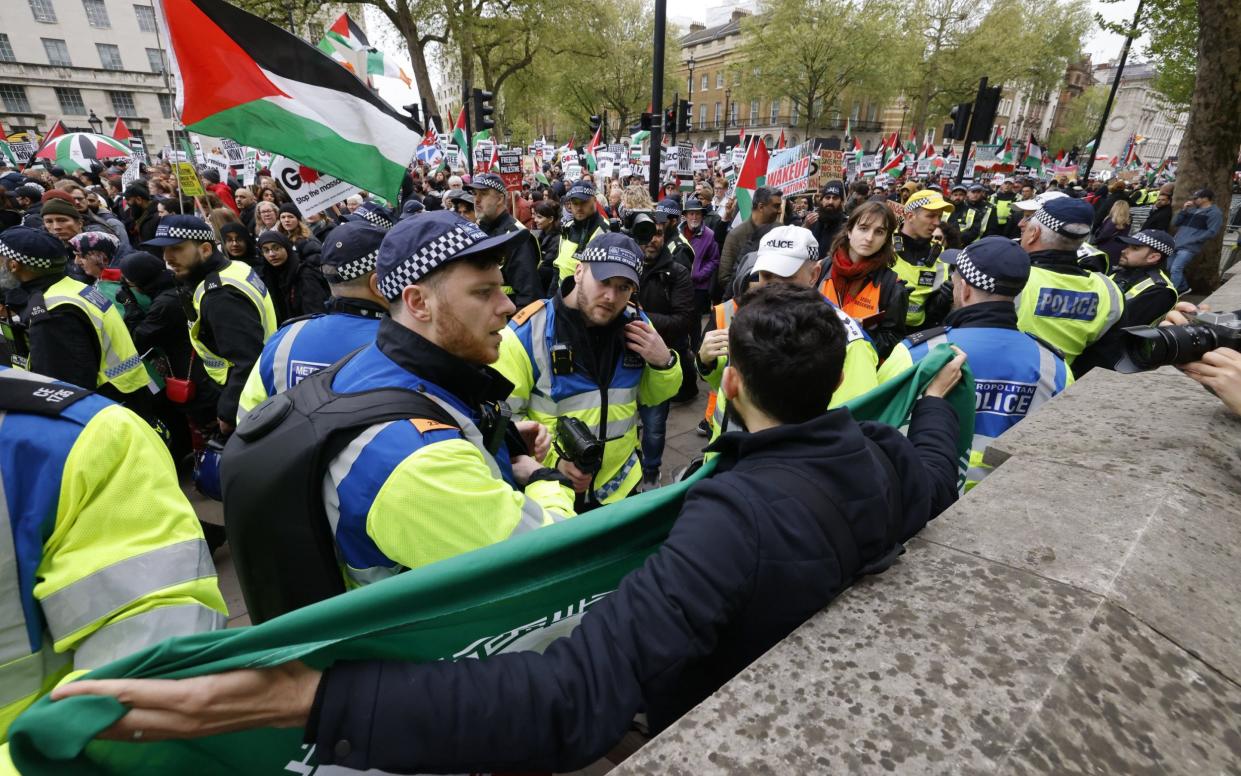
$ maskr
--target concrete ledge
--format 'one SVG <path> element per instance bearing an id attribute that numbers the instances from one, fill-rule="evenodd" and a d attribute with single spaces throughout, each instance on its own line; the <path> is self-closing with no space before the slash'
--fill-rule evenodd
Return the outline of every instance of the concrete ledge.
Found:
<path id="1" fill-rule="evenodd" d="M 618 773 L 1005 773 L 1192 774 L 1241 772 L 1241 420 L 1205 391 L 1171 368 L 1129 377 L 1096 370 L 995 443 L 987 457 L 1000 468 L 913 541 L 901 562 L 880 577 L 865 579 L 623 764 Z M 1241 276 L 1208 299 L 1218 311 L 1241 308 Z"/>

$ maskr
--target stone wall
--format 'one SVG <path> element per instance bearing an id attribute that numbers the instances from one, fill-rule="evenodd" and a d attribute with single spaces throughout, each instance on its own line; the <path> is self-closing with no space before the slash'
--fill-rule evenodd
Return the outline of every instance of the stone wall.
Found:
<path id="1" fill-rule="evenodd" d="M 982 484 L 923 531 L 896 566 L 855 586 L 622 765 L 618 773 L 1166 774 L 1240 773 L 1241 756 L 1241 421 L 1193 381 L 1169 368 L 1131 376 L 1096 370 L 996 442 L 987 457 L 999 467 Z M 1241 308 L 1241 277 L 1236 277 L 1209 300 L 1218 311 Z"/>

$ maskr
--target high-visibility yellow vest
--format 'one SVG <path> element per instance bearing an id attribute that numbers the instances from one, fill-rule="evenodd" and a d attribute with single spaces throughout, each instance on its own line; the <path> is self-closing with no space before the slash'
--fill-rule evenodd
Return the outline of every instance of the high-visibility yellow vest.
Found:
<path id="1" fill-rule="evenodd" d="M 905 324 L 910 327 L 921 326 L 925 320 L 925 307 L 928 297 L 947 281 L 950 268 L 939 259 L 938 252 L 933 251 L 934 257 L 929 266 L 909 262 L 902 256 L 903 246 L 901 235 L 894 235 L 894 248 L 897 258 L 892 268 L 905 284 L 911 289 L 909 297 Z"/>
<path id="2" fill-rule="evenodd" d="M 1060 350 L 1069 364 L 1120 319 L 1124 306 L 1124 296 L 1114 281 L 1099 273 L 1070 274 L 1057 272 L 1038 266 L 1033 266 L 1025 288 L 1015 301 L 1019 328 L 1040 338 Z"/>
<path id="3" fill-rule="evenodd" d="M 1164 285 L 1171 288 L 1179 301 L 1179 293 L 1167 274 L 1158 269 L 1158 279 L 1148 276 L 1124 291 L 1124 297 L 1126 301 L 1135 299 L 1143 293 L 1157 285 Z M 1156 326 L 1172 308 L 1169 306 L 1169 310 L 1159 314 L 1149 325 Z"/>
<path id="4" fill-rule="evenodd" d="M 72 278 L 64 277 L 48 288 L 44 295 L 44 305 L 49 312 L 57 307 L 72 306 L 82 311 L 90 321 L 99 340 L 101 354 L 96 385 L 87 387 L 98 387 L 108 382 L 123 393 L 131 393 L 146 388 L 155 390 L 118 308 L 96 289 Z"/>
<path id="5" fill-rule="evenodd" d="M 268 289 L 253 268 L 241 262 L 231 260 L 227 266 L 203 280 L 194 291 L 193 302 L 195 318 L 190 327 L 190 342 L 201 359 L 208 375 L 221 386 L 226 383 L 233 363 L 211 351 L 200 339 L 202 322 L 201 303 L 205 294 L 227 287 L 237 288 L 253 304 L 258 312 L 263 328 L 263 340 L 267 341 L 277 329 L 276 315 Z"/>
<path id="6" fill-rule="evenodd" d="M 579 262 L 578 254 L 579 250 L 578 244 L 569 238 L 566 230 L 562 230 L 558 254 L 553 263 L 558 271 L 560 281 L 572 276 Z M 602 228 L 597 227 L 587 240 L 582 244 L 583 248 L 605 232 Z"/>

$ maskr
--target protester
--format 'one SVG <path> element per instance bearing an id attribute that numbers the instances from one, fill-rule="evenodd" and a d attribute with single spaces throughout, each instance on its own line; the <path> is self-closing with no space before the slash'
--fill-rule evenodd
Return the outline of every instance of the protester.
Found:
<path id="1" fill-rule="evenodd" d="M 820 191 L 817 210 L 808 214 L 803 225 L 810 229 L 819 243 L 820 256 L 832 256 L 831 246 L 837 233 L 844 224 L 846 216 L 843 210 L 844 189 L 842 182 L 833 180 L 828 182 Z"/>
<path id="2" fill-rule="evenodd" d="M 254 236 L 245 225 L 239 222 L 226 222 L 219 227 L 218 232 L 223 253 L 228 259 L 240 261 L 252 266 L 260 266 L 261 258 L 258 254 Z"/>
<path id="3" fill-rule="evenodd" d="M 1170 261 L 1170 274 L 1172 283 L 1178 292 L 1182 294 L 1189 292 L 1189 285 L 1184 276 L 1185 270 L 1202 249 L 1205 244 L 1219 234 L 1223 224 L 1223 213 L 1214 203 L 1215 196 L 1212 190 L 1204 188 L 1195 192 L 1193 199 L 1186 201 L 1173 220 L 1176 251 Z"/>
<path id="4" fill-rule="evenodd" d="M 255 216 L 253 230 L 256 237 L 264 231 L 275 230 L 279 224 L 279 206 L 272 201 L 264 199 L 256 203 Z"/>
<path id="5" fill-rule="evenodd" d="M 1131 224 L 1130 204 L 1122 199 L 1118 199 L 1113 205 L 1111 210 L 1102 222 L 1100 227 L 1094 236 L 1093 243 L 1094 247 L 1108 255 L 1108 268 L 1118 266 L 1119 257 L 1126 244 L 1119 238 L 1127 237 Z"/>
<path id="6" fill-rule="evenodd" d="M 551 289 L 557 281 L 557 273 L 555 262 L 559 254 L 561 235 L 559 215 L 560 207 L 552 200 L 542 200 L 533 206 L 533 216 L 534 228 L 532 232 L 538 241 L 541 255 L 538 270 L 540 289 Z"/>
<path id="7" fill-rule="evenodd" d="M 1171 205 L 1171 193 L 1160 190 L 1156 194 L 1154 205 L 1142 226 L 1143 229 L 1170 232 L 1171 228 L 1173 213 Z"/>
<path id="8" fill-rule="evenodd" d="M 255 216 L 256 200 L 253 193 L 250 188 L 242 186 L 238 188 L 233 194 L 234 200 L 238 207 L 237 213 L 240 221 L 253 233 Z"/>
<path id="9" fill-rule="evenodd" d="M 270 294 L 275 312 L 277 325 L 282 325 L 290 319 L 312 314 L 325 313 L 325 305 L 330 293 L 327 283 L 317 265 L 304 261 L 299 250 L 282 232 L 272 230 L 261 233 L 256 242 L 265 263 L 260 269 L 260 274 Z"/>
<path id="10" fill-rule="evenodd" d="M 280 206 L 275 230 L 286 237 L 297 251 L 300 262 L 310 266 L 317 267 L 320 262 L 320 255 L 322 251 L 322 244 L 314 235 L 309 225 L 302 219 L 300 211 L 291 203 L 287 203 Z"/>
<path id="11" fill-rule="evenodd" d="M 240 215 L 239 204 L 235 201 L 232 189 L 225 183 L 221 182 L 219 171 L 213 168 L 207 168 L 202 171 L 202 177 L 205 189 L 219 198 L 222 204 L 236 215 Z"/>
<path id="12" fill-rule="evenodd" d="M 691 281 L 693 286 L 694 302 L 693 306 L 694 314 L 699 319 L 711 309 L 711 289 L 714 282 L 720 260 L 719 245 L 712 229 L 705 224 L 705 214 L 708 207 L 697 197 L 691 196 L 687 198 L 684 210 L 685 222 L 682 228 L 683 235 L 690 243 L 695 255 L 691 271 Z M 697 326 L 695 326 L 695 334 L 692 348 L 696 351 L 698 345 Z"/>
<path id="13" fill-rule="evenodd" d="M 132 224 L 131 243 L 136 244 L 145 242 L 153 238 L 159 221 L 158 206 L 153 198 L 147 185 L 141 181 L 137 181 L 126 187 L 123 193 Z"/>

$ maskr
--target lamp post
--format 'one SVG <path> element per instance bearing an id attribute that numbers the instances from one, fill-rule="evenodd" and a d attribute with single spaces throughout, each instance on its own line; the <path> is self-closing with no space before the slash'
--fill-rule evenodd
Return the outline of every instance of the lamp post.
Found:
<path id="1" fill-rule="evenodd" d="M 91 108 L 87 122 L 90 127 L 92 132 L 96 134 L 101 134 L 103 127 L 103 122 L 95 113 Z"/>
<path id="2" fill-rule="evenodd" d="M 724 130 L 721 142 L 726 142 L 727 138 L 727 133 L 730 122 L 730 113 L 729 115 L 730 104 L 731 88 L 727 88 L 725 91 L 724 114 L 723 124 Z"/>
<path id="3" fill-rule="evenodd" d="M 692 96 L 693 92 L 694 76 L 694 72 L 696 64 L 696 61 L 692 54 L 688 58 L 685 63 L 688 69 L 689 81 L 687 93 Z"/>

